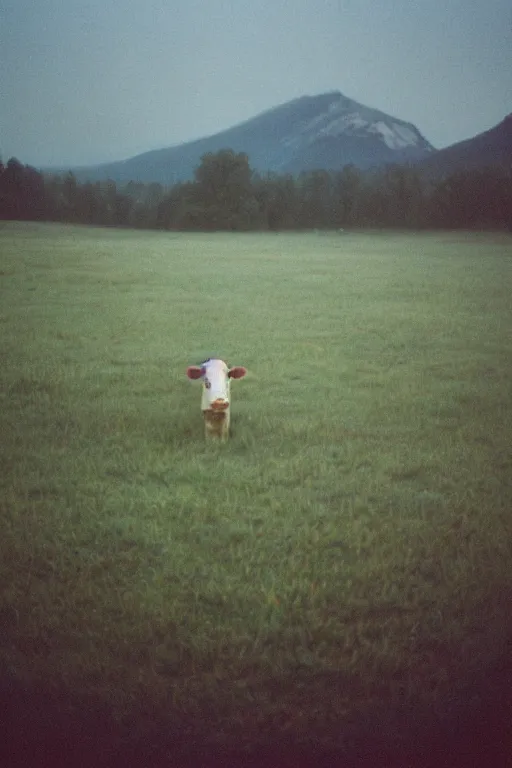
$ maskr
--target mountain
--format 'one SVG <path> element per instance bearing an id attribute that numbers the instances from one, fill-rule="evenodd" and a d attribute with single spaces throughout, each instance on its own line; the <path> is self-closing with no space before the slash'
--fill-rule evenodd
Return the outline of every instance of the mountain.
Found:
<path id="1" fill-rule="evenodd" d="M 200 164 L 202 154 L 228 148 L 248 155 L 251 167 L 260 172 L 293 173 L 317 169 L 339 170 L 349 163 L 363 169 L 391 163 L 413 162 L 424 158 L 435 151 L 414 125 L 390 116 L 383 112 L 367 107 L 335 91 L 321 95 L 301 97 L 264 112 L 245 122 L 209 137 L 168 148 L 147 152 L 127 160 L 93 167 L 73 169 L 78 179 L 92 181 L 110 178 L 119 183 L 131 181 L 154 182 L 170 185 L 193 178 L 194 169 Z"/>
<path id="2" fill-rule="evenodd" d="M 426 158 L 421 160 L 419 164 L 430 176 L 445 176 L 457 171 L 481 169 L 488 167 L 499 167 L 503 169 L 512 169 L 512 112 L 498 125 L 470 139 L 460 142 L 438 151 Z"/>

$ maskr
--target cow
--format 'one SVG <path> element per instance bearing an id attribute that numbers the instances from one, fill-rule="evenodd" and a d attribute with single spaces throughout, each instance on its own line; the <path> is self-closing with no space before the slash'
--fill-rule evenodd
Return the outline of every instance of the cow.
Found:
<path id="1" fill-rule="evenodd" d="M 230 389 L 231 379 L 239 379 L 246 375 L 246 368 L 239 366 L 230 368 L 222 359 L 210 358 L 198 366 L 188 366 L 187 371 L 188 379 L 202 379 L 203 385 L 201 407 L 204 417 L 206 438 L 217 438 L 225 442 L 229 435 L 230 413 Z"/>

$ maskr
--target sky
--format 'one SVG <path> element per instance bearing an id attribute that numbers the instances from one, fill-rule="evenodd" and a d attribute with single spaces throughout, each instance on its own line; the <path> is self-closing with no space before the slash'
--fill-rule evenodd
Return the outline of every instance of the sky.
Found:
<path id="1" fill-rule="evenodd" d="M 413 124 L 438 149 L 490 129 L 512 111 L 512 0 L 79 0 L 0 0 L 0 156 L 5 163 L 11 156 L 36 167 L 86 165 L 125 159 L 149 150 L 166 147 L 219 132 L 293 98 L 336 90 L 355 100 Z"/>

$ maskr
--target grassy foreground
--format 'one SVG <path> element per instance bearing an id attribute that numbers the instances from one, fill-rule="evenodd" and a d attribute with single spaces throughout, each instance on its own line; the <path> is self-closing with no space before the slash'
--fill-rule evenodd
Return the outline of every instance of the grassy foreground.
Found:
<path id="1" fill-rule="evenodd" d="M 4 224 L 0 230 L 1 331 L 0 494 L 0 666 L 14 681 L 95 698 L 124 723 L 137 721 L 141 739 L 176 730 L 187 741 L 220 750 L 235 744 L 251 753 L 277 743 L 341 749 L 351 729 L 392 713 L 440 711 L 467 691 L 505 651 L 512 624 L 512 418 L 510 380 L 512 356 L 512 237 L 484 234 L 210 235 L 136 232 L 46 225 Z M 232 437 L 225 446 L 204 444 L 199 387 L 185 378 L 185 366 L 215 355 L 250 369 L 246 378 L 232 385 Z"/>

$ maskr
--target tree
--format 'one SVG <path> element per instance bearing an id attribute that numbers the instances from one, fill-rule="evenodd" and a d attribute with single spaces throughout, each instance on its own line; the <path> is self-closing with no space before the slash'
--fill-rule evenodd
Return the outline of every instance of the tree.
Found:
<path id="1" fill-rule="evenodd" d="M 63 217 L 64 221 L 76 221 L 78 217 L 78 184 L 76 178 L 72 172 L 68 172 L 63 180 L 62 187 Z"/>
<path id="2" fill-rule="evenodd" d="M 279 176 L 274 174 L 270 174 L 264 178 L 255 179 L 254 193 L 258 208 L 258 218 L 259 226 L 271 230 L 290 229 L 296 226 L 298 216 L 299 200 L 296 181 L 292 175 Z"/>
<path id="3" fill-rule="evenodd" d="M 354 165 L 350 164 L 343 167 L 342 172 L 336 173 L 334 180 L 334 190 L 333 192 L 335 200 L 334 226 L 337 228 L 341 227 L 345 228 L 357 224 L 360 207 L 360 196 L 363 183 L 362 174 Z"/>
<path id="4" fill-rule="evenodd" d="M 323 228 L 333 226 L 333 188 L 331 175 L 326 171 L 317 170 L 300 174 L 299 181 L 300 208 L 298 221 L 301 228 Z"/>
<path id="5" fill-rule="evenodd" d="M 436 183 L 431 193 L 429 202 L 430 216 L 430 223 L 436 226 L 455 228 L 479 228 L 512 227 L 512 173 L 491 168 L 486 170 L 472 170 L 456 172 Z"/>
<path id="6" fill-rule="evenodd" d="M 202 212 L 202 220 L 203 228 L 229 230 L 250 228 L 257 206 L 252 187 L 252 172 L 250 168 L 247 155 L 243 153 L 236 154 L 231 150 L 222 150 L 217 153 L 206 153 L 201 159 L 201 163 L 195 172 L 195 183 L 190 196 L 190 202 L 196 205 Z"/>
<path id="7" fill-rule="evenodd" d="M 0 215 L 2 219 L 18 219 L 22 218 L 22 183 L 24 168 L 22 164 L 15 158 L 11 158 L 3 168 L 0 180 Z"/>
<path id="8" fill-rule="evenodd" d="M 422 184 L 418 170 L 412 167 L 401 165 L 389 165 L 380 172 L 380 186 L 387 200 L 385 225 L 396 227 L 416 227 L 423 223 L 424 202 Z"/>
<path id="9" fill-rule="evenodd" d="M 15 158 L 11 158 L 5 167 L 1 164 L 0 173 L 0 218 L 7 219 L 34 220 L 45 218 L 45 194 L 43 176 L 30 166 L 24 166 Z"/>

